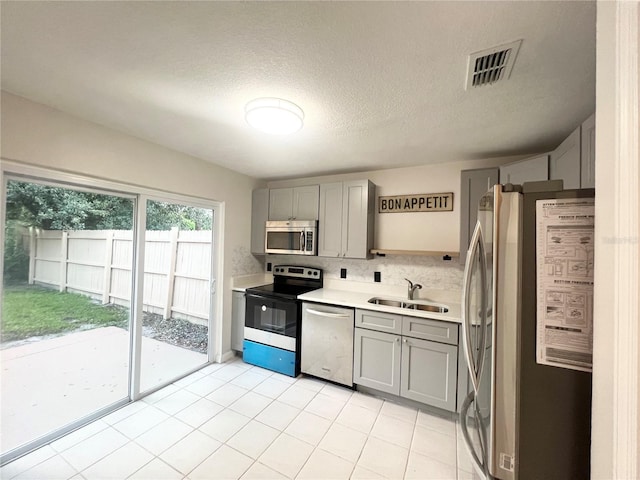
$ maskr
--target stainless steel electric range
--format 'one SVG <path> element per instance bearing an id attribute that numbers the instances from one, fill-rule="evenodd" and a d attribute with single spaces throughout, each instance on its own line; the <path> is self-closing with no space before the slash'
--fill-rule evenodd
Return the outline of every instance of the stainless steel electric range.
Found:
<path id="1" fill-rule="evenodd" d="M 243 360 L 247 363 L 255 365 L 293 377 L 299 376 L 300 370 L 301 315 L 301 302 L 296 298 L 301 294 L 323 287 L 323 270 L 309 267 L 280 265 L 273 268 L 274 280 L 273 284 L 265 285 L 246 289 L 246 307 L 243 350 Z"/>

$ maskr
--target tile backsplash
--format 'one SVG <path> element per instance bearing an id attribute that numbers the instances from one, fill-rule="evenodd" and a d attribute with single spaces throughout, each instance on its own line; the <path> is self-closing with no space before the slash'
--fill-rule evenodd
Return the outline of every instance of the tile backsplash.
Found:
<path id="1" fill-rule="evenodd" d="M 374 272 L 380 272 L 380 284 L 406 286 L 406 277 L 415 283 L 420 283 L 426 289 L 460 291 L 462 286 L 463 267 L 456 258 L 445 262 L 441 257 L 419 256 L 390 255 L 383 257 L 375 257 L 369 260 L 329 258 L 323 257 L 287 255 L 266 255 L 264 262 L 265 273 L 269 262 L 273 265 L 300 265 L 323 268 L 325 278 L 340 279 L 341 268 L 347 270 L 347 280 L 358 282 L 367 282 L 374 283 Z"/>
<path id="2" fill-rule="evenodd" d="M 231 276 L 241 276 L 262 273 L 263 269 L 262 257 L 257 257 L 251 254 L 246 247 L 238 246 L 233 249 L 231 260 Z"/>

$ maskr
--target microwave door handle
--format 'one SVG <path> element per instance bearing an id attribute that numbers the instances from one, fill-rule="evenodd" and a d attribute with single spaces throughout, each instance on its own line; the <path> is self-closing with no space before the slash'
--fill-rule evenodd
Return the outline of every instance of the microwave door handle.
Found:
<path id="1" fill-rule="evenodd" d="M 305 232 L 303 230 L 300 234 L 300 240 L 301 244 L 300 247 L 300 251 L 304 252 L 306 248 L 305 236 Z"/>

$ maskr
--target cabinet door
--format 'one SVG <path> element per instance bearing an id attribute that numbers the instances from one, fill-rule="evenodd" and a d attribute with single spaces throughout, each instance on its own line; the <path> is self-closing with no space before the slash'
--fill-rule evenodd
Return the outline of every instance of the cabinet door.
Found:
<path id="1" fill-rule="evenodd" d="M 400 395 L 400 378 L 401 336 L 356 328 L 354 334 L 354 374 L 353 379 L 354 383 L 396 395 Z"/>
<path id="2" fill-rule="evenodd" d="M 498 183 L 498 168 L 488 168 L 484 169 L 465 170 L 461 172 L 461 189 L 460 214 L 461 218 L 460 233 L 460 262 L 464 265 L 468 247 L 477 219 L 478 203 L 480 198 L 494 185 Z"/>
<path id="3" fill-rule="evenodd" d="M 456 411 L 457 367 L 457 347 L 450 345 L 404 337 L 402 342 L 401 391 L 401 396 L 430 405 L 450 411 Z"/>
<path id="4" fill-rule="evenodd" d="M 269 190 L 265 188 L 252 191 L 252 213 L 251 236 L 251 253 L 256 254 L 265 254 L 265 223 L 268 218 L 269 200 Z"/>
<path id="5" fill-rule="evenodd" d="M 320 185 L 319 225 L 318 228 L 318 256 L 329 257 L 337 257 L 342 256 L 342 219 L 343 197 L 343 186 L 341 182 Z"/>
<path id="6" fill-rule="evenodd" d="M 383 312 L 358 309 L 357 308 L 355 316 L 355 323 L 356 327 L 365 328 L 388 333 L 401 334 L 403 326 L 403 318 L 401 315 Z"/>
<path id="7" fill-rule="evenodd" d="M 293 201 L 292 216 L 294 220 L 318 220 L 319 192 L 319 185 L 311 185 L 313 186 L 298 187 L 293 189 Z"/>
<path id="8" fill-rule="evenodd" d="M 526 182 L 537 181 L 545 181 L 549 179 L 549 156 L 546 154 L 534 157 L 504 165 L 500 167 L 500 183 L 504 184 L 509 183 L 520 185 Z"/>
<path id="9" fill-rule="evenodd" d="M 580 188 L 581 142 L 580 126 L 552 152 L 550 157 L 549 172 L 551 180 L 559 179 L 563 180 L 563 185 L 564 189 L 575 189 Z"/>
<path id="10" fill-rule="evenodd" d="M 244 329 L 246 307 L 245 306 L 245 296 L 244 292 L 232 291 L 232 326 L 231 349 L 241 352 L 243 351 Z"/>
<path id="11" fill-rule="evenodd" d="M 371 246 L 369 240 L 369 230 L 370 226 L 369 211 L 369 181 L 360 181 L 344 182 L 343 189 L 342 243 L 343 257 L 364 259 L 369 257 L 369 250 Z"/>
<path id="12" fill-rule="evenodd" d="M 580 188 L 595 188 L 595 113 L 582 123 L 581 130 L 581 177 Z"/>
<path id="13" fill-rule="evenodd" d="M 290 220 L 293 215 L 292 207 L 293 205 L 293 188 L 280 188 L 278 189 L 271 189 L 269 192 L 269 220 Z"/>
<path id="14" fill-rule="evenodd" d="M 404 316 L 402 319 L 402 335 L 416 338 L 454 345 L 458 346 L 458 331 L 459 325 L 454 323 L 424 318 Z"/>

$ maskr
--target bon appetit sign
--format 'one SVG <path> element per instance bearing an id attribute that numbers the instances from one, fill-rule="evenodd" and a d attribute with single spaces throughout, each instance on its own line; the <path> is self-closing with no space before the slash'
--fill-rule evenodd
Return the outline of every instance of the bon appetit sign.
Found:
<path id="1" fill-rule="evenodd" d="M 453 192 L 448 193 L 423 194 L 409 195 L 387 196 L 382 196 L 378 198 L 378 213 L 384 213 L 429 212 L 453 211 Z"/>

